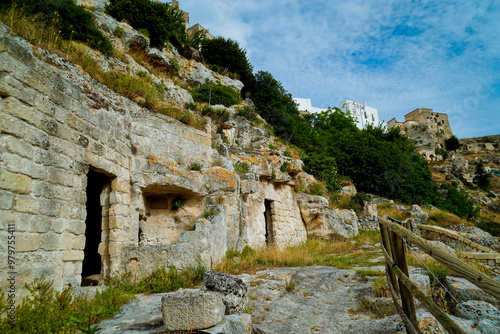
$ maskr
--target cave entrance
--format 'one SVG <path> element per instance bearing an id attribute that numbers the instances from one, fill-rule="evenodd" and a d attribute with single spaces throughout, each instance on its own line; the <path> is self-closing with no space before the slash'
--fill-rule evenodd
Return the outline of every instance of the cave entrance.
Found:
<path id="1" fill-rule="evenodd" d="M 103 207 L 101 203 L 101 195 L 106 184 L 110 184 L 110 177 L 90 169 L 87 175 L 86 202 L 86 221 L 84 257 L 82 265 L 82 286 L 94 285 L 98 280 L 97 275 L 101 274 L 102 262 L 101 256 L 98 251 L 99 245 L 101 242 L 102 226 L 103 214 L 102 216 Z"/>
<path id="2" fill-rule="evenodd" d="M 271 207 L 272 201 L 266 199 L 264 202 L 265 209 L 264 213 L 265 223 L 266 232 L 265 230 L 265 237 L 266 245 L 272 244 L 274 241 L 273 224 Z"/>

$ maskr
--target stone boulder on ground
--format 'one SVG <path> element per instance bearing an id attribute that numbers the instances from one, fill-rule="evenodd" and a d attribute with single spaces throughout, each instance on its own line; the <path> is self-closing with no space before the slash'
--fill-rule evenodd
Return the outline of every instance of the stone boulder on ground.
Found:
<path id="1" fill-rule="evenodd" d="M 499 327 L 500 329 L 500 311 L 494 306 L 488 302 L 475 300 L 465 302 L 461 304 L 461 307 L 457 305 L 457 312 L 460 317 L 470 319 L 471 317 L 474 319 L 489 319 L 498 322 Z"/>
<path id="2" fill-rule="evenodd" d="M 328 209 L 329 203 L 327 199 L 321 196 L 310 195 L 303 193 L 299 193 L 297 196 L 297 200 L 301 213 L 303 219 L 306 224 L 307 234 L 311 236 L 330 239 L 336 236 L 340 236 L 346 238 L 352 238 L 358 234 L 358 219 L 356 213 L 352 210 Z"/>
<path id="3" fill-rule="evenodd" d="M 355 186 L 344 186 L 346 187 L 342 187 L 340 194 L 344 196 L 353 196 L 357 194 L 357 190 Z"/>
<path id="4" fill-rule="evenodd" d="M 412 223 L 416 225 L 420 225 L 424 224 L 428 221 L 429 217 L 429 215 L 425 212 L 417 205 L 413 205 L 412 208 L 411 213 L 410 211 Z"/>
<path id="5" fill-rule="evenodd" d="M 226 273 L 211 271 L 207 271 L 204 276 L 201 288 L 204 291 L 210 292 L 215 294 L 221 298 L 225 306 L 225 315 L 244 313 L 246 309 L 248 301 L 248 289 L 245 283 L 238 277 Z"/>
<path id="6" fill-rule="evenodd" d="M 204 329 L 215 326 L 221 322 L 225 313 L 225 306 L 221 297 L 216 294 L 207 292 L 197 289 L 181 289 L 176 292 L 167 294 L 162 297 L 162 311 L 164 326 L 167 331 L 172 331 L 193 330 Z"/>
<path id="7" fill-rule="evenodd" d="M 448 276 L 446 279 L 447 286 L 453 296 L 459 301 L 464 301 L 474 300 L 485 301 L 494 305 L 498 305 L 498 300 L 478 287 L 471 283 L 467 280 L 463 278 L 453 277 Z"/>

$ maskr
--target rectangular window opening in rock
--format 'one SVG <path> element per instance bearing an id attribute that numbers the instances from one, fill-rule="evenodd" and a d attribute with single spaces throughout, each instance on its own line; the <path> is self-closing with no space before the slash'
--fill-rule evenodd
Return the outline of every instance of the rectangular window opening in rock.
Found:
<path id="1" fill-rule="evenodd" d="M 153 245 L 170 244 L 174 244 L 178 243 L 180 235 L 184 232 L 190 231 L 194 227 L 196 220 L 203 212 L 203 201 L 200 197 L 190 194 L 168 193 L 170 194 L 153 194 L 145 195 L 145 205 L 146 211 L 144 216 L 140 216 L 139 229 L 139 243 Z"/>
<path id="2" fill-rule="evenodd" d="M 111 179 L 106 175 L 90 169 L 87 175 L 86 202 L 86 220 L 84 257 L 82 265 L 82 286 L 96 285 L 99 280 L 102 271 L 103 261 L 101 254 L 99 252 L 99 246 L 102 242 L 103 220 L 108 217 L 103 214 L 103 210 L 106 206 L 109 210 L 109 200 Z"/>
<path id="3" fill-rule="evenodd" d="M 274 201 L 268 200 L 267 199 L 264 201 L 265 209 L 264 213 L 265 223 L 266 228 L 265 237 L 266 245 L 270 245 L 270 244 L 274 243 L 273 218 L 272 220 L 272 202 Z"/>

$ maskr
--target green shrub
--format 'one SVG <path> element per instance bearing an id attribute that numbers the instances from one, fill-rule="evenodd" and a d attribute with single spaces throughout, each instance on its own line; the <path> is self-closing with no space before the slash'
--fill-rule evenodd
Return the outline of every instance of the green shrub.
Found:
<path id="1" fill-rule="evenodd" d="M 195 108 L 197 108 L 195 103 L 193 102 L 186 102 L 185 104 L 185 108 L 189 110 L 193 110 L 193 111 L 197 109 Z"/>
<path id="2" fill-rule="evenodd" d="M 223 85 L 219 83 L 207 83 L 196 88 L 192 90 L 191 94 L 196 102 L 206 102 L 212 105 L 223 105 L 227 107 L 238 104 L 242 101 L 238 93 L 232 89 Z"/>
<path id="3" fill-rule="evenodd" d="M 209 106 L 205 106 L 207 107 L 202 108 L 201 113 L 203 116 L 207 116 L 211 118 L 214 121 L 218 123 L 223 123 L 229 120 L 230 119 L 230 115 L 228 111 L 224 109 L 216 109 Z M 222 140 L 227 144 L 229 144 L 229 140 L 226 138 L 224 134 L 221 134 Z"/>
<path id="4" fill-rule="evenodd" d="M 386 277 L 382 276 L 383 277 L 378 277 L 374 278 L 372 285 L 373 285 L 376 298 L 377 297 L 388 297 L 390 296 L 390 292 Z"/>
<path id="5" fill-rule="evenodd" d="M 477 223 L 476 222 L 476 226 L 496 237 L 500 237 L 500 222 L 496 222 L 487 218 L 481 217 Z"/>
<path id="6" fill-rule="evenodd" d="M 106 12 L 115 18 L 119 21 L 125 20 L 130 23 L 133 28 L 150 37 L 151 46 L 156 47 L 164 47 L 169 41 L 173 44 L 182 44 L 188 41 L 185 32 L 185 24 L 182 13 L 178 9 L 174 8 L 169 4 L 150 0 L 111 0 L 106 7 Z"/>
<path id="7" fill-rule="evenodd" d="M 223 68 L 227 68 L 228 71 L 239 75 L 240 79 L 244 85 L 244 89 L 242 93 L 249 91 L 253 85 L 254 79 L 252 71 L 252 67 L 249 62 L 246 55 L 246 50 L 242 49 L 236 41 L 230 39 L 226 39 L 222 37 L 217 37 L 211 40 L 205 39 L 201 41 L 202 47 L 201 53 L 205 61 L 209 64 Z"/>
<path id="8" fill-rule="evenodd" d="M 126 273 L 120 276 L 111 278 L 107 282 L 108 285 L 113 286 L 120 287 L 126 291 L 136 294 L 141 293 L 147 294 L 168 292 L 175 291 L 181 288 L 192 288 L 200 284 L 206 271 L 205 267 L 199 265 L 196 267 L 190 267 L 182 271 L 178 270 L 174 267 L 170 267 L 168 270 L 164 267 L 160 267 L 156 269 L 148 276 L 144 276 L 140 281 L 136 282 L 132 279 L 131 273 Z"/>
<path id="9" fill-rule="evenodd" d="M 8 318 L 3 316 L 8 307 L 6 295 L 0 290 L 0 332 L 5 333 L 76 333 L 80 331 L 91 333 L 95 331 L 96 324 L 116 314 L 121 306 L 134 297 L 121 286 L 111 287 L 102 291 L 98 291 L 92 299 L 77 295 L 68 287 L 62 291 L 56 291 L 53 287 L 53 282 L 42 278 L 35 279 L 31 284 L 26 286 L 28 293 L 16 307 L 16 321 L 14 325 L 8 324 Z"/>
<path id="10" fill-rule="evenodd" d="M 491 174 L 486 172 L 484 168 L 483 162 L 479 162 L 476 166 L 475 173 L 475 175 L 473 179 L 473 183 L 483 190 L 487 190 L 490 187 L 491 183 L 490 178 L 491 180 Z"/>
<path id="11" fill-rule="evenodd" d="M 319 183 L 315 183 L 309 185 L 305 192 L 311 195 L 322 196 L 324 195 L 324 191 L 322 185 Z"/>
<path id="12" fill-rule="evenodd" d="M 236 172 L 236 173 L 241 174 L 245 174 L 250 172 L 250 168 L 249 164 L 245 162 L 241 163 L 242 162 L 237 162 L 234 164 L 234 168 Z"/>
<path id="13" fill-rule="evenodd" d="M 276 145 L 270 144 L 268 146 L 270 150 L 278 150 L 278 147 Z"/>
<path id="14" fill-rule="evenodd" d="M 172 57 L 171 59 L 170 57 L 170 62 L 172 66 L 172 72 L 175 74 L 179 73 L 181 69 L 181 66 L 177 58 Z"/>
<path id="15" fill-rule="evenodd" d="M 285 162 L 281 165 L 280 170 L 283 173 L 287 172 L 288 168 L 292 165 L 288 162 Z"/>
<path id="16" fill-rule="evenodd" d="M 436 281 L 436 277 L 442 284 L 446 284 L 446 278 L 450 271 L 449 269 L 440 263 L 436 262 L 431 262 L 427 264 L 428 269 L 435 275 L 430 274 L 432 273 L 427 272 L 428 275 L 430 280 L 430 284 L 438 284 L 440 283 Z"/>
<path id="17" fill-rule="evenodd" d="M 447 159 L 449 154 L 448 153 L 446 150 L 440 148 L 436 148 L 435 151 L 435 153 L 438 155 L 440 155 L 444 158 L 442 159 Z"/>
<path id="18" fill-rule="evenodd" d="M 219 211 L 215 206 L 211 206 L 210 208 L 204 210 L 204 211 L 201 217 L 206 219 L 212 216 L 218 215 Z"/>
<path id="19" fill-rule="evenodd" d="M 203 166 L 202 164 L 195 162 L 194 162 L 190 164 L 188 168 L 190 169 L 188 170 L 200 171 L 201 171 L 201 170 Z"/>
<path id="20" fill-rule="evenodd" d="M 87 11 L 81 6 L 77 5 L 74 0 L 8 0 L 2 3 L 2 8 L 8 8 L 13 5 L 20 6 L 30 14 L 34 15 L 33 20 L 47 22 L 52 20 L 56 21 L 60 28 L 59 32 L 63 39 L 81 41 L 98 50 L 106 56 L 112 55 L 113 51 L 113 46 L 109 40 L 97 27 L 93 14 Z"/>
<path id="21" fill-rule="evenodd" d="M 184 197 L 178 196 L 172 200 L 172 204 L 175 211 L 176 210 L 180 208 L 185 204 L 186 200 Z"/>
<path id="22" fill-rule="evenodd" d="M 454 151 L 460 148 L 460 143 L 457 137 L 455 136 L 453 136 L 445 140 L 445 146 L 448 151 Z"/>
<path id="23" fill-rule="evenodd" d="M 150 37 L 150 34 L 148 30 L 144 28 L 140 28 L 139 30 L 138 28 L 138 33 L 139 33 L 145 36 L 146 37 Z"/>
<path id="24" fill-rule="evenodd" d="M 344 209 L 350 209 L 354 210 L 357 214 L 359 214 L 363 211 L 364 207 L 364 201 L 368 201 L 370 200 L 368 196 L 365 194 L 360 192 L 349 198 L 348 202 L 342 205 L 343 210 Z"/>
<path id="25" fill-rule="evenodd" d="M 258 117 L 258 114 L 254 108 L 247 106 L 245 106 L 245 107 L 237 109 L 236 115 L 244 118 L 251 122 L 253 122 L 257 121 Z"/>
<path id="26" fill-rule="evenodd" d="M 125 31 L 122 27 L 118 26 L 117 25 L 113 32 L 113 35 L 119 38 L 123 38 L 125 35 Z"/>
<path id="27" fill-rule="evenodd" d="M 287 157 L 292 158 L 292 153 L 288 150 L 287 150 L 282 154 Z"/>

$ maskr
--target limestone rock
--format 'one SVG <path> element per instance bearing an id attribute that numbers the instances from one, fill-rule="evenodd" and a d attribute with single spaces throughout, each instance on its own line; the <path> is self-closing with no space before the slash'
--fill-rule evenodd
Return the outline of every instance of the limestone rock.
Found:
<path id="1" fill-rule="evenodd" d="M 328 201 L 325 197 L 319 196 L 310 195 L 305 193 L 298 193 L 297 196 L 297 200 L 301 213 L 302 217 L 307 225 L 311 227 L 317 224 L 315 221 L 318 217 L 321 212 L 328 207 Z"/>
<path id="2" fill-rule="evenodd" d="M 325 236 L 330 238 L 336 235 L 339 235 L 346 238 L 352 238 L 358 234 L 357 216 L 354 210 L 329 210 L 326 212 L 327 220 L 325 226 L 326 234 Z"/>
<path id="3" fill-rule="evenodd" d="M 340 210 L 336 209 L 332 210 L 328 209 L 329 202 L 325 197 L 310 195 L 303 193 L 299 193 L 297 196 L 297 202 L 298 202 L 302 217 L 306 225 L 308 235 L 313 235 L 322 238 L 331 238 L 337 235 L 347 238 L 351 238 L 358 234 L 358 219 L 356 213 L 352 210 Z"/>
<path id="4" fill-rule="evenodd" d="M 233 315 L 229 315 L 224 317 L 221 323 L 213 327 L 203 330 L 204 333 L 217 334 L 223 333 L 234 334 L 252 334 L 253 332 L 251 318 L 251 314 L 237 314 Z"/>
<path id="5" fill-rule="evenodd" d="M 413 205 L 412 208 L 411 213 L 410 211 L 412 223 L 416 225 L 421 225 L 426 223 L 429 218 L 429 215 L 425 212 L 417 205 Z"/>
<path id="6" fill-rule="evenodd" d="M 451 277 L 450 276 L 446 278 L 447 285 L 450 291 L 455 298 L 459 301 L 464 301 L 474 300 L 485 301 L 494 305 L 498 305 L 498 301 L 492 296 L 482 290 L 467 280 L 463 278 Z"/>
<path id="7" fill-rule="evenodd" d="M 440 241 L 432 241 L 428 240 L 429 243 L 433 245 L 433 246 L 442 250 L 446 252 L 451 255 L 455 255 L 455 250 L 451 247 L 447 245 Z"/>
<path id="8" fill-rule="evenodd" d="M 138 295 L 136 299 L 129 302 L 121 307 L 118 314 L 111 319 L 106 320 L 97 325 L 101 328 L 97 333 L 104 334 L 119 334 L 123 333 L 136 334 L 149 334 L 161 332 L 163 330 L 163 321 L 161 313 L 161 299 L 165 294 L 154 294 L 150 295 Z"/>
<path id="9" fill-rule="evenodd" d="M 225 312 L 226 315 L 242 313 L 245 311 L 248 301 L 248 289 L 245 283 L 240 279 L 235 276 L 226 273 L 211 271 L 207 271 L 204 276 L 201 289 L 205 291 L 209 291 L 214 293 L 221 297 L 226 307 Z"/>
<path id="10" fill-rule="evenodd" d="M 217 295 L 212 293 L 208 293 L 198 289 L 190 289 L 182 290 L 176 292 L 167 294 L 162 297 L 162 312 L 165 329 L 170 331 L 181 330 L 190 330 L 203 329 L 215 326 L 222 321 L 225 311 L 225 307 L 221 298 Z"/>
<path id="11" fill-rule="evenodd" d="M 500 311 L 494 306 L 488 302 L 475 300 L 471 300 L 463 303 L 459 306 L 455 307 L 460 317 L 470 319 L 471 315 L 475 319 L 488 319 L 500 322 Z"/>
<path id="12" fill-rule="evenodd" d="M 342 189 L 340 193 L 343 196 L 353 196 L 357 194 L 357 190 L 356 190 L 355 186 L 344 186 L 346 187 L 342 187 Z"/>
<path id="13" fill-rule="evenodd" d="M 378 209 L 377 204 L 371 203 L 367 201 L 364 201 L 364 208 L 362 214 L 365 218 L 369 218 L 367 217 L 374 218 L 378 218 Z"/>
<path id="14" fill-rule="evenodd" d="M 109 0 L 77 0 L 76 3 L 85 7 L 93 7 L 99 9 L 104 10 L 105 6 L 109 3 Z"/>
<path id="15" fill-rule="evenodd" d="M 444 334 L 448 333 L 431 314 L 421 309 L 417 311 L 417 319 L 420 329 L 422 333 L 436 334 Z M 476 334 L 484 333 L 477 326 L 475 322 L 471 320 L 467 320 L 463 319 L 450 315 L 449 316 L 452 321 L 456 323 L 465 333 Z M 478 321 L 480 326 L 485 329 L 489 333 L 496 333 L 497 328 L 497 323 L 488 319 L 484 320 L 475 320 Z M 397 334 L 407 333 L 405 332 L 397 332 Z"/>

